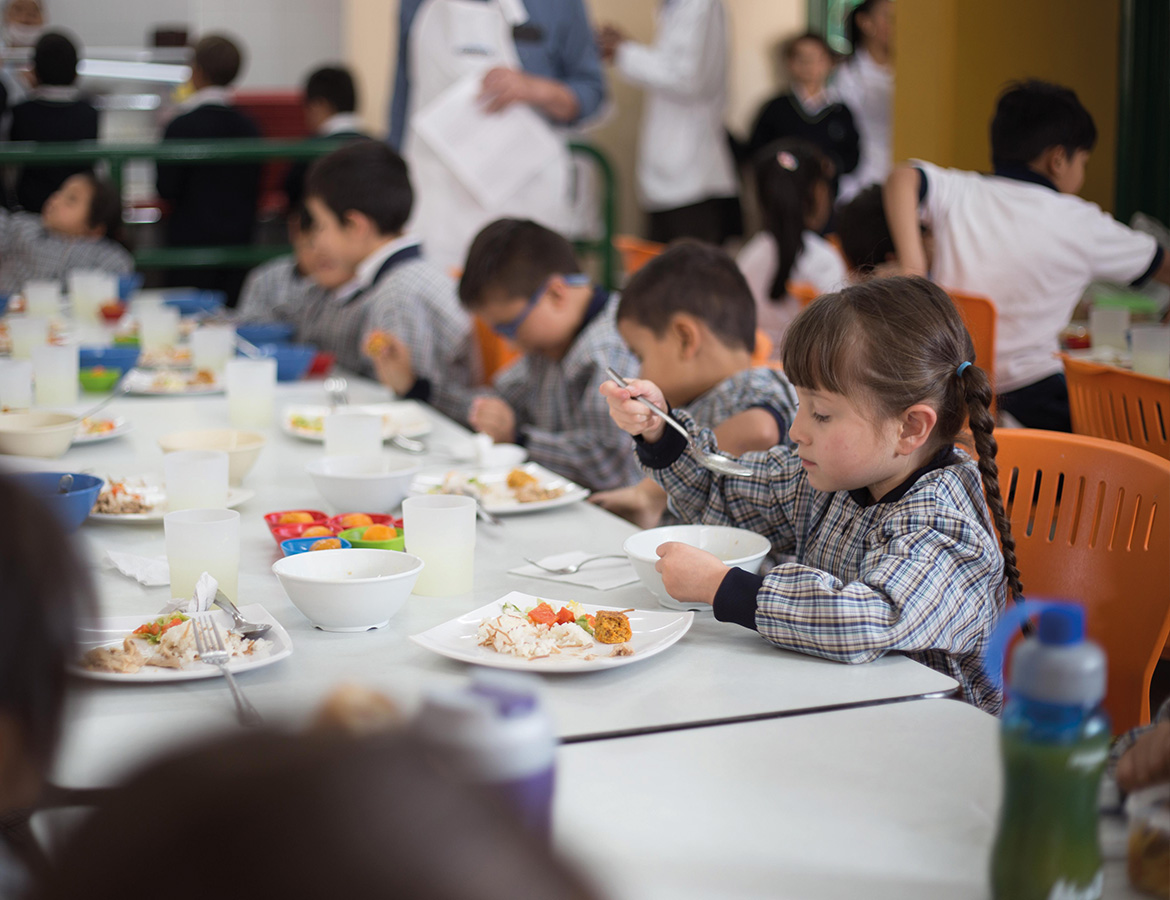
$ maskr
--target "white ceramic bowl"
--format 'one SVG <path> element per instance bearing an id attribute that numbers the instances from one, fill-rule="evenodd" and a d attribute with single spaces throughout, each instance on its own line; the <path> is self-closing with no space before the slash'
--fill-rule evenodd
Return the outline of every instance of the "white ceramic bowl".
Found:
<path id="1" fill-rule="evenodd" d="M 306 468 L 318 490 L 327 502 L 341 511 L 359 510 L 381 514 L 388 513 L 399 505 L 406 496 L 411 482 L 421 467 L 414 459 L 386 454 L 377 456 L 344 456 L 324 457 L 308 464 Z"/>
<path id="2" fill-rule="evenodd" d="M 292 603 L 320 630 L 337 632 L 360 632 L 383 627 L 404 605 L 423 567 L 423 561 L 415 556 L 397 551 L 355 548 L 306 552 L 282 558 L 273 564 L 272 569 Z"/>
<path id="3" fill-rule="evenodd" d="M 262 433 L 232 429 L 202 429 L 169 433 L 158 439 L 159 446 L 166 453 L 187 450 L 206 450 L 227 452 L 229 460 L 229 483 L 239 486 L 245 476 L 255 464 L 266 441 Z"/>
<path id="4" fill-rule="evenodd" d="M 75 436 L 79 422 L 76 416 L 64 413 L 33 411 L 32 412 L 8 413 L 0 415 L 0 453 L 14 455 L 51 458 L 60 457 L 68 450 Z"/>
<path id="5" fill-rule="evenodd" d="M 656 551 L 662 543 L 680 542 L 711 552 L 727 565 L 739 567 L 754 573 L 759 571 L 760 564 L 771 548 L 768 539 L 749 530 L 735 527 L 711 525 L 678 525 L 649 529 L 630 536 L 623 545 L 623 549 L 644 586 L 658 598 L 660 605 L 673 609 L 711 610 L 707 604 L 686 604 L 676 600 L 667 593 L 660 574 L 654 569 L 659 558 Z"/>

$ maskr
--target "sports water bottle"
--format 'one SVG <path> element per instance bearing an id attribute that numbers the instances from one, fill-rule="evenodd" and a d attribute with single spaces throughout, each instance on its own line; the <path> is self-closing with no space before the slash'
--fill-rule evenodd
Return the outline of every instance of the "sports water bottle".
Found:
<path id="1" fill-rule="evenodd" d="M 1003 800 L 992 859 L 993 896 L 999 900 L 1096 900 L 1102 895 L 1103 875 L 1098 836 L 1098 792 L 1110 745 L 1110 725 L 1100 706 L 1105 694 L 1105 655 L 1099 646 L 1085 639 L 1084 610 L 1070 604 L 1023 604 L 1008 613 L 997 629 L 1000 647 L 1022 618 L 1040 609 L 1036 635 L 1022 640 L 1012 654 L 1011 678 L 1002 720 L 1001 749 L 1004 777 Z"/>
<path id="2" fill-rule="evenodd" d="M 524 825 L 547 840 L 550 836 L 556 739 L 552 723 L 538 699 L 539 681 L 528 676 L 509 673 L 488 672 L 475 674 L 470 688 L 432 692 L 426 697 L 414 723 L 414 729 L 455 774 L 470 783 L 485 786 L 513 810 Z"/>

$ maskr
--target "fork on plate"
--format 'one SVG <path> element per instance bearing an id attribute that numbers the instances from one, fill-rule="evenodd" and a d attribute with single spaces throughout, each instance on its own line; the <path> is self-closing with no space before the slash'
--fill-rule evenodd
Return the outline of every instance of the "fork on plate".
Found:
<path id="1" fill-rule="evenodd" d="M 246 726 L 258 726 L 262 724 L 261 716 L 239 689 L 232 674 L 227 666 L 230 656 L 213 615 L 209 613 L 197 613 L 191 615 L 192 629 L 200 661 L 217 667 L 226 680 L 234 698 L 240 723 Z"/>

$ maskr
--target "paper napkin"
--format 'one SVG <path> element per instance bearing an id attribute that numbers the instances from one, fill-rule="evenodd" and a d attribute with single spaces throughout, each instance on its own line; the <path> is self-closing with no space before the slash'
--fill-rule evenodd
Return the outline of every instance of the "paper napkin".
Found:
<path id="1" fill-rule="evenodd" d="M 638 582 L 638 577 L 627 560 L 616 558 L 607 558 L 588 563 L 575 574 L 569 575 L 555 575 L 545 571 L 534 565 L 528 564 L 509 570 L 509 574 L 538 578 L 550 581 L 581 586 L 603 591 Z M 599 554 L 580 551 L 570 551 L 545 557 L 536 560 L 545 566 L 554 567 L 571 565 Z"/>
<path id="2" fill-rule="evenodd" d="M 124 575 L 135 579 L 145 586 L 160 586 L 169 584 L 169 567 L 165 557 L 147 557 L 135 554 L 115 551 L 106 551 L 106 561 Z"/>
<path id="3" fill-rule="evenodd" d="M 215 578 L 205 571 L 197 581 L 193 596 L 189 598 L 174 598 L 159 612 L 162 616 L 176 611 L 190 614 L 209 611 L 211 608 L 218 589 L 218 584 Z"/>

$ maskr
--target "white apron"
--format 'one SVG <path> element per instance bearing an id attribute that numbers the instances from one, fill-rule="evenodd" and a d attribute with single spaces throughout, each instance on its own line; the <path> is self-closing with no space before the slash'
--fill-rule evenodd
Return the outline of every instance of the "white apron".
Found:
<path id="1" fill-rule="evenodd" d="M 413 119 L 449 88 L 472 73 L 481 76 L 493 67 L 521 68 L 512 35 L 512 27 L 528 19 L 522 3 L 513 0 L 474 2 L 467 0 L 428 0 L 416 14 L 409 39 L 411 92 L 403 151 L 410 168 L 415 194 L 414 210 L 409 229 L 421 239 L 426 258 L 446 269 L 463 267 L 470 243 L 483 226 L 501 217 L 529 218 L 562 232 L 570 221 L 568 196 L 570 160 L 565 138 L 560 133 L 558 157 L 512 194 L 486 209 L 414 129 Z"/>

